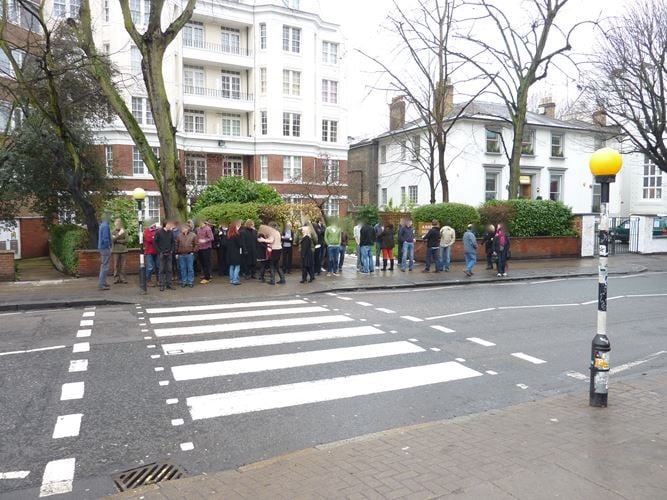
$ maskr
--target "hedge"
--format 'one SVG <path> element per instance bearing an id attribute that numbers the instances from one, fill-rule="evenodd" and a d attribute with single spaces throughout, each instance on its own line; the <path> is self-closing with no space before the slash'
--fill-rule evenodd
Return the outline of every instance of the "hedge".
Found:
<path id="1" fill-rule="evenodd" d="M 194 217 L 198 220 L 207 220 L 219 225 L 223 222 L 228 223 L 237 219 L 245 220 L 252 219 L 257 225 L 275 220 L 282 228 L 288 221 L 295 227 L 299 226 L 304 219 L 313 220 L 321 215 L 319 209 L 314 204 L 291 204 L 269 205 L 259 205 L 255 203 L 224 203 L 209 206 L 195 213 Z"/>
<path id="2" fill-rule="evenodd" d="M 375 225 L 379 220 L 379 212 L 378 207 L 374 205 L 367 204 L 360 207 L 359 208 L 356 214 L 356 219 L 366 222 L 371 225 Z"/>
<path id="3" fill-rule="evenodd" d="M 232 177 L 221 177 L 216 183 L 206 187 L 199 196 L 193 208 L 193 212 L 198 212 L 210 206 L 222 204 L 237 203 L 249 203 L 279 205 L 284 203 L 282 198 L 278 192 L 272 187 L 266 184 L 261 183 L 248 180 L 242 177 L 230 176 Z"/>
<path id="4" fill-rule="evenodd" d="M 78 269 L 78 259 L 77 250 L 88 248 L 89 240 L 88 233 L 84 228 L 71 224 L 61 224 L 51 226 L 50 231 L 50 242 L 51 250 L 64 266 L 66 271 L 70 274 L 75 275 Z"/>
<path id="5" fill-rule="evenodd" d="M 204 220 L 209 221 L 217 225 L 224 223 L 228 224 L 234 220 L 239 219 L 243 221 L 249 219 L 253 220 L 257 225 L 260 221 L 259 210 L 259 206 L 254 203 L 222 203 L 211 205 L 196 212 L 194 216 L 197 220 Z"/>
<path id="6" fill-rule="evenodd" d="M 483 224 L 496 224 L 500 222 L 506 223 L 510 235 L 518 237 L 557 236 L 575 236 L 576 232 L 573 227 L 573 215 L 571 209 L 562 203 L 549 200 L 522 200 L 521 199 L 502 201 L 495 200 L 487 202 L 479 208 Z"/>
<path id="7" fill-rule="evenodd" d="M 104 204 L 103 212 L 108 215 L 110 219 L 109 224 L 112 232 L 114 228 L 114 221 L 118 218 L 122 220 L 123 226 L 126 230 L 128 235 L 128 248 L 138 248 L 139 246 L 137 213 L 135 201 L 129 197 L 118 197 L 107 200 Z"/>
<path id="8" fill-rule="evenodd" d="M 457 203 L 440 203 L 436 204 L 426 205 L 415 208 L 412 212 L 412 218 L 416 223 L 425 222 L 430 222 L 434 219 L 437 219 L 441 225 L 448 224 L 456 231 L 457 235 L 462 235 L 466 229 L 468 224 L 473 224 L 478 225 L 480 221 L 480 216 L 477 210 L 473 207 L 469 205 Z"/>

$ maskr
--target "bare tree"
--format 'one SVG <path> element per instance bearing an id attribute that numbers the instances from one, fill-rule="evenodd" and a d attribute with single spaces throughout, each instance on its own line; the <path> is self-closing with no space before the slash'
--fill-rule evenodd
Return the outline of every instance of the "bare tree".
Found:
<path id="1" fill-rule="evenodd" d="M 555 59 L 571 50 L 570 37 L 577 24 L 565 33 L 555 22 L 569 0 L 531 0 L 523 3 L 533 7 L 534 16 L 528 25 L 512 22 L 499 3 L 492 0 L 471 0 L 465 5 L 481 12 L 467 17 L 468 32 L 460 38 L 468 44 L 467 50 L 458 54 L 463 58 L 491 83 L 490 93 L 501 100 L 507 109 L 507 115 L 498 117 L 510 123 L 513 134 L 511 147 L 505 149 L 510 168 L 509 199 L 516 198 L 519 194 L 520 164 L 530 89 L 537 82 L 546 78 L 549 70 Z"/>
<path id="2" fill-rule="evenodd" d="M 338 160 L 331 159 L 329 154 L 321 153 L 314 161 L 313 168 L 302 169 L 302 173 L 292 180 L 291 187 L 292 192 L 308 202 L 317 206 L 326 222 L 326 213 L 325 206 L 333 199 L 342 199 L 347 193 L 348 187 L 341 177 L 340 169 Z"/>
<path id="3" fill-rule="evenodd" d="M 599 109 L 604 110 L 611 123 L 619 128 L 637 152 L 642 153 L 663 171 L 667 173 L 667 146 L 665 132 L 667 125 L 667 4 L 661 0 L 642 0 L 628 8 L 624 15 L 610 22 L 604 31 L 604 41 L 598 48 L 594 63 L 594 70 L 584 85 L 586 93 Z"/>
<path id="4" fill-rule="evenodd" d="M 159 158 L 152 149 L 142 129 L 125 102 L 125 97 L 115 84 L 112 73 L 108 69 L 104 55 L 100 55 L 94 42 L 90 5 L 90 0 L 81 0 L 80 20 L 68 19 L 70 25 L 74 27 L 80 45 L 90 60 L 91 73 L 123 123 L 138 149 L 147 168 L 157 183 L 161 195 L 166 217 L 185 217 L 187 213 L 187 201 L 186 180 L 182 170 L 177 148 L 176 133 L 163 75 L 163 63 L 166 50 L 192 16 L 196 0 L 188 0 L 180 14 L 163 30 L 161 24 L 166 0 L 151 0 L 146 30 L 142 34 L 137 28 L 130 6 L 130 0 L 119 0 L 123 17 L 125 29 L 142 56 L 141 66 L 143 78 L 160 146 Z"/>

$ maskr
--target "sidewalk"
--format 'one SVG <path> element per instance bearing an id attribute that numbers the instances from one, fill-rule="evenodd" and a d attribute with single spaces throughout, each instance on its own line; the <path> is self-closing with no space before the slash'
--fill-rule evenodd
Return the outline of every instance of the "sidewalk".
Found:
<path id="1" fill-rule="evenodd" d="M 220 498 L 229 499 L 311 499 L 315 498 L 382 499 L 519 499 L 534 500 L 555 498 L 576 499 L 663 499 L 667 490 L 667 405 L 667 373 L 663 372 L 612 384 L 608 409 L 589 408 L 587 390 L 474 415 L 391 430 L 358 438 L 311 448 L 231 470 L 149 486 L 111 497 L 121 499 Z"/>
<path id="2" fill-rule="evenodd" d="M 131 284 L 113 285 L 110 291 L 98 291 L 96 278 L 74 278 L 63 276 L 59 279 L 49 279 L 41 281 L 26 281 L 10 283 L 0 283 L 0 311 L 36 308 L 133 303 L 157 304 L 175 302 L 205 300 L 241 300 L 252 297 L 269 296 L 289 296 L 330 291 L 347 291 L 367 289 L 410 288 L 425 286 L 446 286 L 476 283 L 533 279 L 551 279 L 595 275 L 598 271 L 598 259 L 553 259 L 510 261 L 507 278 L 497 278 L 494 272 L 485 270 L 483 262 L 477 266 L 473 278 L 464 277 L 462 263 L 453 263 L 450 273 L 422 273 L 423 264 L 417 264 L 413 272 L 392 271 L 376 272 L 369 276 L 358 274 L 355 269 L 355 256 L 349 256 L 346 260 L 344 271 L 339 277 L 326 277 L 325 272 L 311 284 L 300 284 L 300 271 L 296 269 L 288 276 L 286 285 L 273 287 L 254 281 L 244 281 L 241 287 L 232 287 L 226 277 L 215 276 L 209 285 L 197 285 L 192 289 L 183 289 L 179 287 L 174 291 L 159 292 L 157 288 L 148 288 L 148 295 L 139 294 L 138 276 L 130 276 Z M 667 255 L 632 255 L 610 257 L 610 274 L 629 274 L 647 271 L 667 271 Z"/>

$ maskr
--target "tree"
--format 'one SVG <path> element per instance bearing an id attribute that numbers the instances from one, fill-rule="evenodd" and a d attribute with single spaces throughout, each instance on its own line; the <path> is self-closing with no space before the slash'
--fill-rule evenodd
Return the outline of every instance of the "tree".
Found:
<path id="1" fill-rule="evenodd" d="M 160 191 L 166 218 L 184 218 L 187 214 L 187 201 L 186 180 L 182 170 L 177 148 L 176 131 L 173 121 L 163 75 L 163 63 L 166 50 L 192 16 L 196 0 L 188 0 L 180 14 L 163 30 L 161 24 L 165 4 L 165 0 L 151 0 L 147 29 L 141 34 L 136 26 L 130 6 L 130 0 L 119 0 L 123 17 L 125 29 L 142 56 L 141 65 L 143 78 L 160 146 L 159 158 L 152 149 L 142 129 L 125 102 L 125 98 L 115 83 L 105 57 L 99 54 L 94 41 L 90 5 L 90 0 L 81 0 L 80 20 L 68 19 L 69 24 L 75 28 L 79 44 L 90 60 L 90 70 L 101 90 L 106 96 L 137 147 L 147 168 L 155 180 Z"/>
<path id="2" fill-rule="evenodd" d="M 578 23 L 566 33 L 557 26 L 556 19 L 570 0 L 531 0 L 523 4 L 532 6 L 533 16 L 528 24 L 516 21 L 512 22 L 506 13 L 505 2 L 502 8 L 492 0 L 472 0 L 467 4 L 475 10 L 481 10 L 481 14 L 473 14 L 465 20 L 469 27 L 468 32 L 459 38 L 468 44 L 467 51 L 458 54 L 491 83 L 490 93 L 503 102 L 508 114 L 499 118 L 510 123 L 513 132 L 511 148 L 505 148 L 510 170 L 509 199 L 517 198 L 519 194 L 520 164 L 530 89 L 537 82 L 546 78 L 550 67 L 556 58 L 571 50 L 570 37 Z M 560 39 L 554 42 L 554 33 Z"/>
<path id="3" fill-rule="evenodd" d="M 292 180 L 291 185 L 291 191 L 295 194 L 308 202 L 316 205 L 320 211 L 326 223 L 327 218 L 325 206 L 333 199 L 341 199 L 345 197 L 348 190 L 348 186 L 341 182 L 340 169 L 338 160 L 331 159 L 328 154 L 322 153 L 314 160 L 313 168 L 303 168 L 301 174 Z"/>
<path id="4" fill-rule="evenodd" d="M 269 185 L 248 180 L 242 177 L 234 176 L 228 177 L 221 177 L 216 183 L 205 188 L 202 192 L 192 210 L 196 213 L 209 206 L 224 203 L 250 203 L 279 205 L 284 203 L 283 199 L 275 189 Z"/>
<path id="5" fill-rule="evenodd" d="M 667 146 L 665 135 L 667 124 L 667 4 L 661 0 L 644 0 L 629 7 L 623 16 L 610 22 L 606 27 L 602 44 L 598 48 L 593 64 L 594 70 L 584 85 L 585 92 L 598 109 L 604 111 L 612 124 L 618 127 L 632 145 L 635 151 L 642 153 L 663 172 L 667 172 Z"/>

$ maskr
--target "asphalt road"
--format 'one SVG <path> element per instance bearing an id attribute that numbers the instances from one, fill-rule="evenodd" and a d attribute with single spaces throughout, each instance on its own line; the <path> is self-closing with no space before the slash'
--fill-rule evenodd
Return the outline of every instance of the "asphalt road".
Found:
<path id="1" fill-rule="evenodd" d="M 63 490 L 63 498 L 96 498 L 116 491 L 111 474 L 157 460 L 168 459 L 194 474 L 231 468 L 299 449 L 405 425 L 496 409 L 558 393 L 586 389 L 591 340 L 596 326 L 596 278 L 578 278 L 404 290 L 311 295 L 292 299 L 261 297 L 254 306 L 211 298 L 208 310 L 187 310 L 192 304 L 145 309 L 142 305 L 0 314 L 0 498 L 30 498 Z M 667 273 L 610 278 L 609 333 L 612 343 L 612 378 L 609 411 L 613 411 L 613 381 L 667 368 Z"/>

